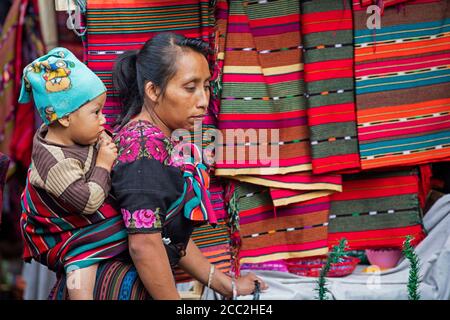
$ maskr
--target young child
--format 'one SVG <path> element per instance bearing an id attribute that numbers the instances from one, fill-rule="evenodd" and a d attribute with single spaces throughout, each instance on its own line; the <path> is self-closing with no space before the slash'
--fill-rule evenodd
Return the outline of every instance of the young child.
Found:
<path id="1" fill-rule="evenodd" d="M 32 93 L 35 104 L 44 123 L 35 134 L 32 153 L 32 162 L 28 174 L 27 185 L 22 197 L 23 214 L 21 220 L 21 224 L 24 241 L 24 259 L 28 261 L 33 258 L 59 273 L 66 271 L 70 299 L 93 299 L 93 294 L 98 262 L 115 256 L 126 250 L 127 237 L 121 215 L 107 199 L 110 189 L 110 170 L 117 156 L 117 149 L 113 141 L 104 131 L 105 118 L 102 112 L 106 97 L 106 88 L 100 79 L 68 50 L 64 48 L 55 48 L 46 55 L 37 59 L 24 69 L 23 81 L 19 102 L 28 102 Z"/>

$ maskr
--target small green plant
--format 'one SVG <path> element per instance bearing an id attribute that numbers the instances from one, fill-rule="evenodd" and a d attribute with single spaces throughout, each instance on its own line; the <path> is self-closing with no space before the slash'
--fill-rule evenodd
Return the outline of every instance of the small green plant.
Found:
<path id="1" fill-rule="evenodd" d="M 403 255 L 407 258 L 410 263 L 410 268 L 408 282 L 407 286 L 408 292 L 408 300 L 419 300 L 420 298 L 419 286 L 420 282 L 420 272 L 419 259 L 411 243 L 413 239 L 411 236 L 407 236 L 403 244 Z"/>
<path id="2" fill-rule="evenodd" d="M 327 300 L 327 294 L 329 291 L 326 286 L 327 284 L 326 277 L 331 267 L 331 264 L 339 262 L 341 257 L 344 256 L 347 243 L 347 239 L 343 238 L 339 241 L 339 245 L 333 246 L 332 251 L 328 255 L 327 260 L 325 266 L 321 270 L 320 275 L 317 281 L 317 288 L 314 290 L 318 292 L 318 300 Z"/>

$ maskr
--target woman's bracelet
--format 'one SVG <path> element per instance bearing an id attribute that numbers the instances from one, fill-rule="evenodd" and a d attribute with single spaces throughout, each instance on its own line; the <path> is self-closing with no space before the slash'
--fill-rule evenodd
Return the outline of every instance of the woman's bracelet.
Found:
<path id="1" fill-rule="evenodd" d="M 231 278 L 231 282 L 232 294 L 232 298 L 230 299 L 235 300 L 236 300 L 237 296 L 237 289 L 235 280 L 234 275 Z"/>
<path id="2" fill-rule="evenodd" d="M 212 280 L 214 275 L 215 267 L 212 263 L 210 267 L 210 271 L 209 273 L 207 287 L 210 288 L 211 288 L 211 286 Z"/>

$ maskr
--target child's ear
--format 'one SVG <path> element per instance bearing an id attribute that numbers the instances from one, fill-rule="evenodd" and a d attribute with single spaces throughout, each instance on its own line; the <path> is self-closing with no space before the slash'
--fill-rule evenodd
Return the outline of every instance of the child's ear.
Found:
<path id="1" fill-rule="evenodd" d="M 64 116 L 64 117 L 57 119 L 58 123 L 65 128 L 68 128 L 70 124 L 69 117 L 70 116 Z"/>
<path id="2" fill-rule="evenodd" d="M 159 88 L 156 87 L 153 82 L 149 81 L 145 84 L 145 86 L 144 91 L 145 89 L 145 94 L 149 97 L 152 102 L 156 103 L 159 97 L 160 92 Z"/>

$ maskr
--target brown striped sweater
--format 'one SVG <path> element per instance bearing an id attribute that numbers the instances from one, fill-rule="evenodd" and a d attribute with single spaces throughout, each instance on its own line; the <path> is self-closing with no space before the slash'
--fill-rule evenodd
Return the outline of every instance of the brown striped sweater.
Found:
<path id="1" fill-rule="evenodd" d="M 84 146 L 79 145 L 67 146 L 61 145 L 47 141 L 45 138 L 48 129 L 44 124 L 36 133 L 33 141 L 32 162 L 29 181 L 32 185 L 43 189 L 52 195 L 63 201 L 68 203 L 82 214 L 92 214 L 102 205 L 110 190 L 111 182 L 109 173 L 106 169 L 95 166 L 97 154 L 97 150 L 94 145 Z"/>

